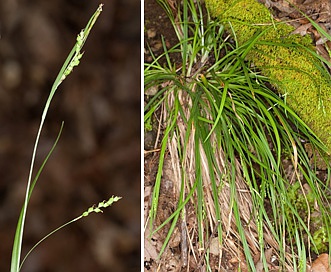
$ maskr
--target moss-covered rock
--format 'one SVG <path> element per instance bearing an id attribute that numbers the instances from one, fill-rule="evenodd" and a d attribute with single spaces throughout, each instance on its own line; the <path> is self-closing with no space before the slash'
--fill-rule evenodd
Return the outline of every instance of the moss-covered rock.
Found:
<path id="1" fill-rule="evenodd" d="M 239 45 L 243 45 L 244 43 L 261 34 L 254 46 L 247 56 L 247 59 L 252 61 L 255 67 L 259 68 L 264 75 L 268 76 L 277 88 L 279 92 L 286 96 L 286 101 L 309 126 L 315 133 L 326 145 L 331 153 L 331 91 L 330 76 L 322 66 L 318 58 L 311 54 L 307 49 L 314 51 L 311 38 L 308 36 L 302 37 L 298 35 L 292 35 L 294 28 L 284 23 L 276 22 L 267 8 L 255 0 L 206 0 L 207 7 L 213 16 L 218 17 L 230 31 L 230 26 L 234 31 Z"/>

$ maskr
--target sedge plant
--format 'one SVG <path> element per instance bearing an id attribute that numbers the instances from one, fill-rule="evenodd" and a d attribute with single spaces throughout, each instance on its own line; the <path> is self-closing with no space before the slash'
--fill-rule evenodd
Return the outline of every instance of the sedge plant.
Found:
<path id="1" fill-rule="evenodd" d="M 145 108 L 145 121 L 149 122 L 152 115 L 160 110 L 164 129 L 161 134 L 159 161 L 148 220 L 152 235 L 167 225 L 168 233 L 159 254 L 161 259 L 176 228 L 180 228 L 182 259 L 184 267 L 195 262 L 196 268 L 206 265 L 207 271 L 213 271 L 210 263 L 214 255 L 210 253 L 210 242 L 213 237 L 218 238 L 218 271 L 221 271 L 224 251 L 230 252 L 237 261 L 238 270 L 257 271 L 257 267 L 263 267 L 267 272 L 272 264 L 266 253 L 271 247 L 280 271 L 306 271 L 306 264 L 310 259 L 312 252 L 320 253 L 329 251 L 331 236 L 330 226 L 331 218 L 329 210 L 330 200 L 330 188 L 317 175 L 317 160 L 309 157 L 306 148 L 307 143 L 326 165 L 327 181 L 330 175 L 326 146 L 286 102 L 286 96 L 271 88 L 276 82 L 261 74 L 246 58 L 255 44 L 259 43 L 263 32 L 256 33 L 242 44 L 238 44 L 235 31 L 227 32 L 221 22 L 212 19 L 199 1 L 187 0 L 175 11 L 169 6 L 167 1 L 158 0 L 167 13 L 179 40 L 178 44 L 169 49 L 163 40 L 164 53 L 149 63 L 145 63 L 144 76 L 145 89 L 158 87 L 160 91 L 151 97 Z M 176 209 L 165 221 L 156 226 L 164 163 L 168 154 L 171 161 L 175 191 Z M 188 226 L 186 211 L 194 209 L 195 223 Z M 181 63 L 172 63 L 171 55 L 181 53 Z M 191 240 L 197 240 L 197 245 L 192 244 Z"/>
<path id="2" fill-rule="evenodd" d="M 103 4 L 100 4 L 96 11 L 91 17 L 86 26 L 78 35 L 76 42 L 64 63 L 59 73 L 54 82 L 44 108 L 42 115 L 33 149 L 31 162 L 25 197 L 19 218 L 16 230 L 12 252 L 11 267 L 11 272 L 16 272 L 20 271 L 23 264 L 26 259 L 37 246 L 48 237 L 64 227 L 94 212 L 99 214 L 105 208 L 118 201 L 121 197 L 113 196 L 106 201 L 102 201 L 96 206 L 92 206 L 86 211 L 79 216 L 63 225 L 51 232 L 39 241 L 26 255 L 21 262 L 21 252 L 23 240 L 24 225 L 26 220 L 26 215 L 29 201 L 37 181 L 45 165 L 57 144 L 63 129 L 63 121 L 57 137 L 52 147 L 40 167 L 34 179 L 32 179 L 34 168 L 36 155 L 42 129 L 52 100 L 59 86 L 73 70 L 77 66 L 78 66 L 83 55 L 82 49 L 94 24 L 102 11 Z"/>

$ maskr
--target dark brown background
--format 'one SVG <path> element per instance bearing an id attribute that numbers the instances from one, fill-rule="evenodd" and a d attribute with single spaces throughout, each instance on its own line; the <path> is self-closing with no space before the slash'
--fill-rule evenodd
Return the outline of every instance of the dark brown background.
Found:
<path id="1" fill-rule="evenodd" d="M 23 268 L 22 272 L 67 271 L 140 271 L 140 77 L 140 0 L 113 0 L 104 2 L 104 9 L 84 48 L 85 54 L 81 63 L 60 87 L 52 103 L 38 150 L 37 167 L 47 153 L 57 135 L 61 122 L 65 122 L 64 131 L 57 147 L 38 182 L 29 206 L 25 232 L 23 253 L 48 232 L 80 214 L 90 206 L 114 195 L 123 196 L 121 200 L 102 214 L 94 214 L 60 231 L 40 245 L 29 258 Z M 76 36 L 86 23 L 100 2 L 89 0 L 63 0 L 55 1 L 33 0 L 0 0 L 0 216 L 0 271 L 9 271 L 13 236 L 24 195 L 33 145 L 44 104 L 56 75 L 75 42 Z"/>

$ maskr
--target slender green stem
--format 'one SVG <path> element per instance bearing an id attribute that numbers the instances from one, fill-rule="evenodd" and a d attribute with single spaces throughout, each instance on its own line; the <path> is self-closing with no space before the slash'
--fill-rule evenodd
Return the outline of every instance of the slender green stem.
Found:
<path id="1" fill-rule="evenodd" d="M 90 213 L 97 213 L 104 212 L 100 209 L 110 207 L 114 202 L 116 202 L 121 199 L 121 197 L 113 196 L 107 201 L 104 201 L 99 203 L 97 207 L 93 206 L 92 206 L 86 211 L 79 216 L 64 224 L 49 233 L 36 243 L 27 253 L 22 261 L 19 270 L 23 265 L 24 263 L 27 258 L 32 252 L 36 247 L 49 237 L 58 231 L 62 229 L 70 224 L 75 222 L 83 218 L 83 217 L 87 217 Z"/>
<path id="2" fill-rule="evenodd" d="M 24 226 L 25 222 L 28 203 L 32 192 L 30 189 L 31 185 L 34 166 L 38 145 L 41 133 L 46 117 L 50 104 L 54 95 L 56 91 L 59 86 L 68 75 L 72 72 L 73 68 L 79 64 L 80 59 L 82 56 L 81 50 L 89 34 L 91 29 L 96 21 L 102 10 L 102 4 L 101 4 L 91 18 L 87 24 L 86 28 L 77 36 L 77 41 L 73 48 L 69 54 L 56 79 L 53 85 L 43 111 L 39 127 L 34 145 L 30 167 L 28 180 L 26 190 L 25 198 L 21 214 L 20 214 L 15 235 L 12 253 L 11 268 L 11 272 L 19 272 L 19 264 L 21 255 L 21 251 L 23 236 Z"/>

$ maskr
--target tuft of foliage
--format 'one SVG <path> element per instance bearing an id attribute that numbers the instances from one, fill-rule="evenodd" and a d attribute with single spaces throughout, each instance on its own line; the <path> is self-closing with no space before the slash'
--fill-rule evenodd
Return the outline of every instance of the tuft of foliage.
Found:
<path id="1" fill-rule="evenodd" d="M 179 43 L 171 49 L 163 42 L 164 54 L 145 64 L 144 81 L 146 92 L 154 87 L 158 90 L 145 106 L 145 125 L 149 128 L 151 117 L 161 108 L 164 129 L 161 134 L 159 165 L 153 190 L 149 217 L 152 235 L 167 225 L 169 231 L 160 252 L 160 256 L 165 251 L 173 233 L 180 225 L 182 253 L 185 248 L 185 240 L 197 242 L 186 246 L 186 257 L 196 256 L 196 269 L 204 260 L 208 270 L 215 269 L 207 266 L 212 257 L 209 251 L 209 241 L 215 237 L 219 243 L 218 271 L 221 271 L 222 262 L 225 252 L 233 252 L 239 264 L 238 270 L 256 271 L 256 258 L 267 272 L 269 268 L 266 251 L 271 247 L 279 263 L 279 271 L 304 271 L 312 249 L 320 253 L 331 244 L 331 215 L 329 209 L 330 188 L 316 175 L 316 161 L 311 161 L 305 148 L 305 143 L 309 143 L 318 154 L 325 155 L 326 147 L 288 102 L 288 90 L 281 96 L 270 88 L 270 83 L 278 86 L 281 82 L 261 74 L 252 56 L 268 48 L 273 52 L 277 46 L 287 49 L 288 42 L 281 44 L 273 42 L 264 47 L 267 42 L 263 40 L 270 27 L 252 32 L 252 36 L 238 43 L 242 31 L 223 21 L 213 20 L 198 0 L 183 0 L 183 5 L 174 12 L 166 0 L 159 0 L 160 4 L 165 8 L 178 36 Z M 172 214 L 161 225 L 155 226 L 158 210 L 164 164 L 168 153 L 171 157 L 176 207 Z M 312 232 L 311 226 L 314 211 L 311 207 L 311 198 L 319 212 L 320 221 L 313 224 L 324 229 L 322 233 Z M 302 38 L 294 36 L 290 45 L 302 55 L 308 54 L 298 42 Z M 293 167 L 290 177 L 286 175 L 287 169 L 283 162 L 285 156 Z M 172 63 L 171 55 L 181 53 L 181 63 Z M 231 8 L 230 1 L 219 1 L 225 4 L 220 10 L 226 12 Z M 190 210 L 190 219 L 193 230 L 187 230 L 187 210 Z M 226 33 L 232 26 L 234 41 Z M 305 186 L 310 188 L 309 195 L 304 191 Z M 294 184 L 298 184 L 295 191 L 290 189 Z M 327 165 L 327 172 L 331 174 L 331 168 Z M 302 207 L 306 207 L 306 213 L 302 213 Z M 322 161 L 327 162 L 326 158 L 322 156 Z M 246 25 L 241 20 L 239 25 Z M 255 16 L 248 15 L 252 20 Z"/>

